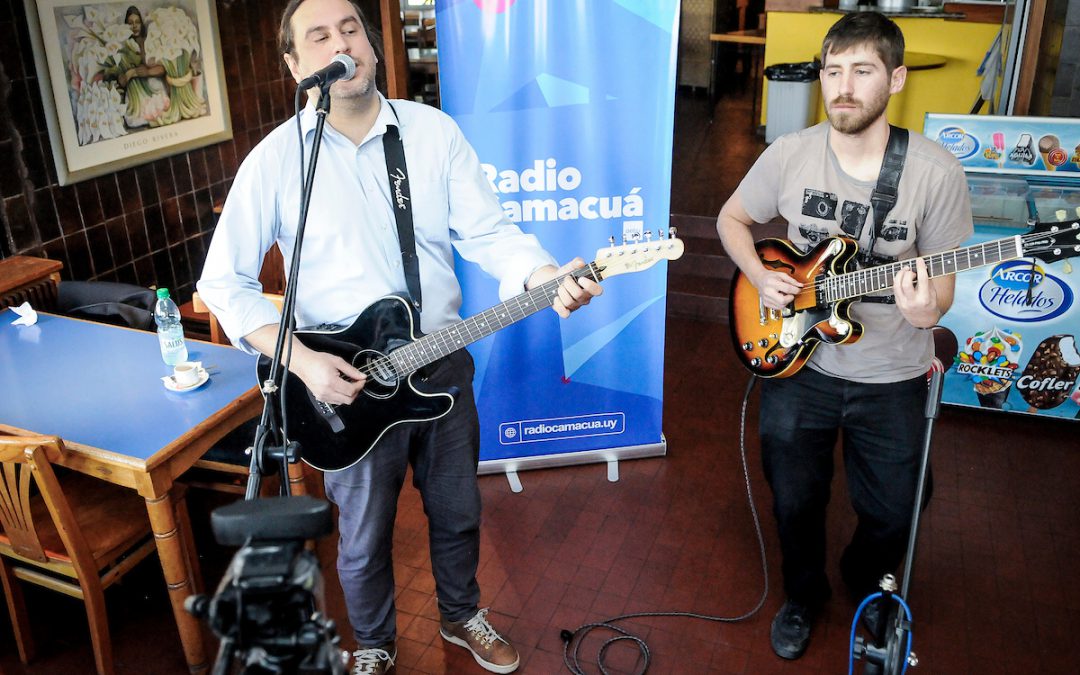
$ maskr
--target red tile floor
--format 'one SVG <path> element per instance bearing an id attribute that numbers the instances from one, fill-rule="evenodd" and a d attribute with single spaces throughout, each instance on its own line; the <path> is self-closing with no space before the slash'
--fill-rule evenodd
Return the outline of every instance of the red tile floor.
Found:
<path id="1" fill-rule="evenodd" d="M 756 606 L 764 581 L 738 453 L 739 407 L 746 376 L 731 362 L 725 326 L 671 318 L 667 333 L 664 429 L 670 446 L 667 457 L 623 462 L 618 483 L 608 482 L 600 464 L 522 473 L 524 492 L 514 495 L 501 475 L 480 479 L 485 501 L 480 579 L 483 605 L 492 607 L 492 620 L 520 648 L 523 674 L 557 673 L 563 668 L 560 631 L 622 613 L 668 611 L 737 616 Z M 946 408 L 936 428 L 934 448 L 935 494 L 924 520 L 910 601 L 915 618 L 915 649 L 922 661 L 915 673 L 1074 673 L 1080 646 L 1071 629 L 1080 623 L 1080 587 L 1072 583 L 1080 556 L 1080 448 L 1077 422 L 1033 419 L 977 410 Z M 763 524 L 771 587 L 763 610 L 744 622 L 723 624 L 686 618 L 643 618 L 625 624 L 648 643 L 655 673 L 839 673 L 845 671 L 853 603 L 838 592 L 815 627 L 810 651 L 797 662 L 783 662 L 771 653 L 768 642 L 769 621 L 781 602 L 778 552 L 756 450 L 756 397 L 751 398 L 747 439 L 751 484 Z M 427 550 L 425 521 L 417 493 L 406 486 L 397 523 L 395 567 L 399 587 L 399 675 L 480 672 L 468 655 L 440 640 Z M 152 561 L 108 597 L 119 673 L 181 673 L 185 670 L 159 570 Z M 86 673 L 92 658 L 79 602 L 32 589 L 29 600 L 42 655 L 27 669 L 18 663 L 6 618 L 0 622 L 0 667 L 6 673 Z M 834 563 L 854 525 L 842 481 L 837 479 L 830 513 L 829 556 Z M 333 541 L 320 545 L 329 592 L 329 613 L 347 627 L 333 568 Z M 612 673 L 634 673 L 638 653 L 623 642 L 610 650 L 608 665 Z M 215 583 L 229 554 L 202 540 L 207 581 Z M 582 649 L 586 661 L 593 661 L 601 636 L 594 634 Z M 834 588 L 842 588 L 834 568 L 829 568 Z"/>
<path id="2" fill-rule="evenodd" d="M 523 473 L 524 493 L 513 494 L 502 476 L 480 479 L 485 502 L 480 577 L 483 605 L 492 607 L 491 620 L 520 648 L 523 674 L 544 675 L 563 671 L 560 631 L 622 613 L 673 611 L 729 616 L 745 614 L 759 602 L 764 582 L 739 453 L 739 411 L 746 375 L 733 363 L 725 325 L 671 318 L 667 326 L 664 429 L 669 448 L 667 457 L 621 463 L 619 482 L 608 483 L 603 465 L 581 466 Z M 1080 586 L 1074 582 L 1080 558 L 1080 421 L 1035 419 L 978 410 L 946 408 L 936 427 L 933 456 L 936 492 L 924 518 L 910 601 L 915 620 L 914 647 L 922 662 L 912 673 L 1076 673 L 1080 662 L 1080 642 L 1072 632 L 1080 623 Z M 794 663 L 773 656 L 768 639 L 770 620 L 782 602 L 778 550 L 756 448 L 756 395 L 748 408 L 747 450 L 754 501 L 762 517 L 770 590 L 761 611 L 743 622 L 721 623 L 685 618 L 641 618 L 624 624 L 649 644 L 652 673 L 846 673 L 850 624 L 855 605 L 845 597 L 834 564 L 854 525 L 842 480 L 836 479 L 829 516 L 830 576 L 837 592 L 815 627 L 809 652 Z M 482 673 L 465 652 L 440 640 L 421 505 L 407 481 L 397 522 L 395 555 L 399 616 L 399 674 Z M 118 673 L 186 673 L 159 566 L 151 560 L 107 595 Z M 32 588 L 27 596 L 41 655 L 28 668 L 19 664 L 6 615 L 0 621 L 0 672 L 58 674 L 91 672 L 92 659 L 82 606 L 76 601 Z M 192 494 L 194 517 L 208 585 L 217 582 L 230 553 L 206 538 L 206 512 L 218 499 Z M 319 545 L 329 594 L 328 609 L 352 646 L 333 567 L 333 540 Z M 608 663 L 611 673 L 635 673 L 638 653 L 623 641 L 610 649 Z M 602 636 L 594 633 L 581 652 L 592 662 Z M 738 142 L 738 134 L 731 135 L 715 144 Z"/>

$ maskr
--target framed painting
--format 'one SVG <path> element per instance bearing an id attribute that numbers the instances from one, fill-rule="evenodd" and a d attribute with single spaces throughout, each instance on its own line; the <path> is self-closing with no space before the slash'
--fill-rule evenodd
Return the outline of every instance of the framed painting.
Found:
<path id="1" fill-rule="evenodd" d="M 84 0 L 25 0 L 53 156 L 60 184 L 64 185 L 232 138 L 214 0 L 131 0 L 91 2 Z"/>

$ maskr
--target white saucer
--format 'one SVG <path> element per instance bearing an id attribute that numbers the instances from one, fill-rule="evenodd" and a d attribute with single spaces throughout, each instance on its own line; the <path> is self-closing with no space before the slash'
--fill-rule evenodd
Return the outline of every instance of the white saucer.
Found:
<path id="1" fill-rule="evenodd" d="M 181 386 L 177 384 L 171 375 L 162 377 L 162 381 L 166 389 L 173 392 L 182 393 L 194 390 L 200 387 L 209 380 L 209 373 L 204 369 L 200 367 L 198 370 L 198 379 L 190 385 L 186 386 Z"/>

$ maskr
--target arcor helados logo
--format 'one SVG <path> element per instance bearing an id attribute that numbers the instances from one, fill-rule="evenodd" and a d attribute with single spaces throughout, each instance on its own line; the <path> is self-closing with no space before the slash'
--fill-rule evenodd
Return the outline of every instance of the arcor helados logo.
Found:
<path id="1" fill-rule="evenodd" d="M 1072 289 L 1061 279 L 1047 272 L 1039 265 L 1027 260 L 1014 260 L 994 266 L 989 279 L 979 289 L 979 302 L 993 315 L 1013 321 L 1024 322 L 1046 321 L 1060 316 L 1072 306 L 1074 297 Z"/>
<path id="2" fill-rule="evenodd" d="M 980 148 L 980 142 L 973 136 L 965 132 L 961 127 L 951 126 L 940 130 L 937 137 L 937 142 L 944 148 L 956 156 L 958 160 L 963 160 L 976 154 Z"/>

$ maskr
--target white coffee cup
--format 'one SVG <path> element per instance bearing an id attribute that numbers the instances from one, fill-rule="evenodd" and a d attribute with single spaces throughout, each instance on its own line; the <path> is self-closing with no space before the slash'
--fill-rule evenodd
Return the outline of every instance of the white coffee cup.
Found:
<path id="1" fill-rule="evenodd" d="M 200 378 L 200 364 L 195 362 L 186 361 L 175 364 L 173 371 L 173 379 L 177 386 L 182 387 L 188 387 L 197 383 Z"/>

